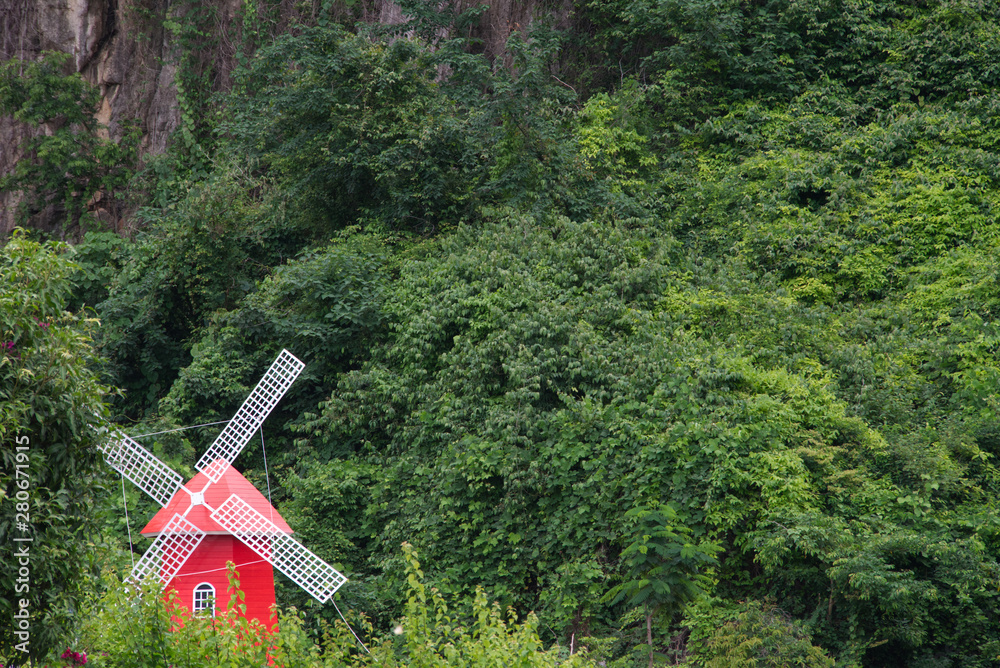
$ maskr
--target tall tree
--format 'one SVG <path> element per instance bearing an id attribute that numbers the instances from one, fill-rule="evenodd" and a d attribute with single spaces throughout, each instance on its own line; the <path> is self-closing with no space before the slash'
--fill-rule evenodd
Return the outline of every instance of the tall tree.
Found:
<path id="1" fill-rule="evenodd" d="M 101 489 L 97 445 L 101 433 L 93 427 L 103 409 L 102 399 L 108 391 L 93 370 L 89 331 L 97 322 L 64 311 L 71 292 L 70 276 L 73 269 L 65 244 L 38 244 L 17 233 L 0 252 L 0 453 L 0 564 L 0 659 L 7 663 L 43 657 L 65 634 L 90 573 L 94 571 L 95 504 Z"/>

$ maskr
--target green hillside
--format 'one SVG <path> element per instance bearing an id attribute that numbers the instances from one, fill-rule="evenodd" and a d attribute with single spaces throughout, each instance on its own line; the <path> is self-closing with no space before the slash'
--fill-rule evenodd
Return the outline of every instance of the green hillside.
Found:
<path id="1" fill-rule="evenodd" d="M 540 20 L 513 34 L 503 55 L 491 60 L 464 27 L 478 14 L 411 0 L 407 27 L 355 24 L 354 2 L 304 25 L 277 28 L 264 10 L 246 11 L 243 52 L 231 90 L 212 98 L 194 93 L 202 68 L 179 69 L 183 122 L 168 153 L 137 163 L 77 116 L 93 100 L 78 78 L 61 76 L 54 60 L 23 75 L 12 61 L 0 73 L 0 111 L 25 119 L 66 121 L 2 187 L 28 191 L 38 202 L 64 199 L 73 248 L 38 248 L 30 231 L 7 242 L 0 265 L 3 362 L 0 366 L 0 431 L 5 443 L 26 428 L 44 442 L 38 397 L 24 379 L 54 353 L 35 325 L 48 318 L 67 351 L 92 336 L 93 358 L 61 358 L 88 397 L 51 408 L 54 420 L 75 422 L 109 385 L 107 414 L 133 435 L 228 419 L 282 347 L 308 365 L 265 426 L 266 454 L 252 441 L 236 464 L 274 503 L 305 544 L 351 577 L 337 600 L 351 619 L 369 618 L 373 637 L 389 636 L 411 589 L 402 542 L 419 551 L 425 581 L 456 602 L 451 613 L 472 616 L 476 587 L 522 618 L 533 610 L 544 645 L 587 647 L 593 660 L 626 665 L 991 667 L 1000 663 L 1000 521 L 997 516 L 1000 444 L 1000 4 L 958 1 L 766 0 L 578 0 L 568 26 Z M 47 454 L 46 467 L 77 466 L 100 513 L 93 530 L 52 531 L 51 538 L 125 569 L 129 544 L 118 483 L 85 443 L 71 464 Z M 80 194 L 114 187 L 131 208 L 135 235 L 120 238 L 80 214 Z M 164 434 L 155 453 L 187 475 L 219 427 Z M 93 565 L 39 605 L 73 633 L 65 605 L 97 586 Z M 284 580 L 278 602 L 304 609 L 306 630 L 339 618 Z M 38 283 L 39 253 L 76 264 Z M 133 535 L 155 508 L 129 489 Z M 3 513 L 12 515 L 16 480 L 6 469 Z M 81 186 L 59 181 L 68 150 Z M 14 525 L 3 519 L 0 541 L 8 549 Z"/>

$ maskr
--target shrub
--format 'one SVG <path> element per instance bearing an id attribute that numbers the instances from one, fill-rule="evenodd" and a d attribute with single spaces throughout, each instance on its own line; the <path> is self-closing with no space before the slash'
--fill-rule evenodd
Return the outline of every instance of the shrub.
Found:
<path id="1" fill-rule="evenodd" d="M 746 601 L 734 609 L 724 606 L 713 608 L 713 613 L 696 621 L 690 644 L 696 651 L 685 665 L 709 668 L 739 668 L 745 666 L 801 666 L 811 668 L 833 668 L 835 662 L 819 647 L 813 645 L 807 631 L 771 603 L 756 601 Z"/>
<path id="2" fill-rule="evenodd" d="M 93 542 L 101 482 L 96 474 L 98 433 L 89 427 L 103 410 L 102 399 L 108 392 L 91 368 L 94 358 L 89 335 L 96 323 L 65 311 L 71 292 L 70 276 L 74 270 L 62 243 L 38 244 L 18 232 L 0 252 L 0 444 L 0 563 L 7 565 L 0 574 L 0 659 L 26 658 L 13 648 L 25 640 L 14 636 L 12 615 L 21 610 L 29 610 L 30 658 L 37 658 L 53 647 L 69 621 L 95 564 L 87 543 Z M 28 557 L 18 554 L 28 545 Z M 27 567 L 28 575 L 18 572 Z"/>
<path id="3" fill-rule="evenodd" d="M 294 609 L 276 613 L 278 622 L 272 633 L 258 620 L 247 620 L 239 615 L 244 597 L 234 564 L 229 562 L 229 599 L 225 613 L 214 617 L 193 615 L 177 603 L 175 591 L 162 596 L 158 582 L 136 587 L 108 574 L 106 593 L 93 599 L 82 617 L 87 621 L 71 645 L 83 648 L 92 668 L 195 668 L 203 666 L 299 668 L 325 668 L 363 666 L 430 668 L 440 666 L 487 668 L 500 665 L 510 668 L 588 668 L 590 662 L 581 654 L 566 658 L 558 646 L 545 651 L 537 632 L 538 621 L 532 613 L 519 623 L 511 610 L 505 617 L 496 603 L 490 605 L 482 588 L 476 589 L 472 621 L 449 616 L 449 605 L 436 589 L 427 590 L 416 554 L 410 544 L 402 544 L 409 587 L 405 617 L 368 652 L 361 649 L 360 642 L 346 624 L 322 625 L 317 634 L 308 634 L 301 615 Z M 371 635 L 372 627 L 361 617 L 362 629 Z"/>

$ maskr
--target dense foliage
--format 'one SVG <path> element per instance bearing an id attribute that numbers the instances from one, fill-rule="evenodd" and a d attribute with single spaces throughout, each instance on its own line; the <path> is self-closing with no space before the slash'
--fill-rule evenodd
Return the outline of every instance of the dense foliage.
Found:
<path id="1" fill-rule="evenodd" d="M 326 3 L 309 24 L 245 42 L 233 89 L 210 103 L 225 109 L 132 179 L 139 231 L 131 240 L 92 231 L 78 245 L 72 305 L 97 309 L 99 368 L 125 393 L 111 407 L 139 433 L 228 419 L 278 350 L 286 347 L 307 362 L 306 370 L 265 426 L 268 473 L 261 448 L 249 446 L 237 464 L 252 481 L 273 486 L 273 500 L 306 544 L 351 576 L 339 599 L 384 640 L 384 661 L 434 665 L 486 662 L 509 653 L 532 665 L 558 661 L 538 644 L 573 648 L 612 665 L 990 666 L 1000 657 L 1000 525 L 997 518 L 1000 388 L 1000 180 L 997 9 L 970 2 L 635 0 L 577 2 L 572 20 L 513 31 L 502 56 L 487 60 L 473 37 L 479 11 L 408 0 L 404 27 L 347 26 L 355 6 Z M 186 473 L 212 433 L 167 434 L 154 448 Z M 338 616 L 281 582 L 278 599 L 305 610 L 301 628 L 319 638 Z M 392 638 L 391 630 L 402 613 L 432 629 L 417 644 Z M 38 72 L 42 81 L 85 101 L 81 81 Z M 496 600 L 526 625 L 509 634 L 488 600 Z M 104 528 L 107 542 L 124 547 L 124 523 L 114 518 Z M 413 543 L 425 560 L 421 581 L 412 553 L 399 545 Z M 340 640 L 327 646 L 327 660 L 342 659 Z M 474 618 L 472 640 L 460 626 Z"/>
<path id="2" fill-rule="evenodd" d="M 98 468 L 96 446 L 100 437 L 95 429 L 108 391 L 91 367 L 95 361 L 90 339 L 97 322 L 65 311 L 72 287 L 69 279 L 74 269 L 66 245 L 55 243 L 41 245 L 16 234 L 0 252 L 0 436 L 3 470 L 0 474 L 0 561 L 7 565 L 0 574 L 0 613 L 6 621 L 0 628 L 0 658 L 13 662 L 26 654 L 14 649 L 18 644 L 34 658 L 42 658 L 59 643 L 76 621 L 74 611 L 97 571 L 93 543 L 99 542 L 95 501 L 109 476 Z"/>
<path id="3" fill-rule="evenodd" d="M 95 668 L 150 668 L 166 665 L 188 668 L 207 665 L 246 668 L 268 665 L 280 668 L 333 668 L 347 666 L 400 666 L 484 668 L 501 664 L 521 668 L 587 668 L 594 664 L 583 655 L 567 656 L 561 647 L 545 648 L 537 633 L 538 621 L 534 614 L 519 622 L 511 610 L 505 618 L 497 604 L 490 605 L 481 589 L 476 593 L 473 622 L 466 624 L 449 615 L 448 601 L 435 589 L 426 587 L 415 550 L 403 543 L 403 555 L 407 563 L 408 593 L 404 616 L 394 630 L 377 645 L 366 648 L 344 623 L 324 627 L 318 639 L 311 638 L 297 610 L 275 610 L 275 625 L 270 629 L 258 620 L 248 620 L 238 615 L 245 597 L 235 565 L 229 561 L 229 584 L 225 613 L 215 616 L 193 615 L 172 595 L 162 598 L 157 587 L 134 588 L 109 575 L 107 593 L 89 602 L 87 618 L 74 644 Z M 363 630 L 372 628 L 362 619 Z"/>

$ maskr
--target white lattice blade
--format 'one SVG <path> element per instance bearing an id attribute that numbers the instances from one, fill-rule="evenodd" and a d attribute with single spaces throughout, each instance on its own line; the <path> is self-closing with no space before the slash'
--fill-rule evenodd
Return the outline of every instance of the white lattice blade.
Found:
<path id="1" fill-rule="evenodd" d="M 278 357 L 226 427 L 200 459 L 196 465 L 213 483 L 218 481 L 226 469 L 234 460 L 294 381 L 305 365 L 286 350 L 282 350 Z"/>
<path id="2" fill-rule="evenodd" d="M 131 579 L 140 583 L 151 577 L 157 577 L 163 586 L 167 585 L 176 575 L 204 538 L 206 534 L 180 514 L 175 514 L 133 569 Z"/>
<path id="3" fill-rule="evenodd" d="M 108 439 L 100 448 L 108 464 L 148 494 L 162 506 L 166 505 L 183 483 L 183 478 L 151 453 L 126 435 L 116 431 L 110 434 Z"/>
<path id="4" fill-rule="evenodd" d="M 262 557 L 319 601 L 324 604 L 348 579 L 343 575 L 281 530 L 267 518 L 234 493 L 211 514 L 212 519 L 241 540 Z"/>

